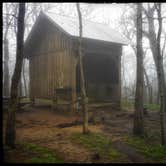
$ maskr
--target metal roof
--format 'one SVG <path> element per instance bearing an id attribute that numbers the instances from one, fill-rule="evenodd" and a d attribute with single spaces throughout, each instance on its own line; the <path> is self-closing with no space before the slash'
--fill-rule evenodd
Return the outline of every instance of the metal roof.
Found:
<path id="1" fill-rule="evenodd" d="M 123 45 L 129 44 L 129 43 L 128 39 L 115 30 L 111 28 L 107 25 L 83 19 L 82 21 L 83 25 L 83 38 L 88 38 L 93 39 L 110 42 L 122 44 L 125 44 Z M 55 23 L 59 25 L 63 30 L 72 36 L 78 37 L 79 35 L 79 23 L 78 18 L 71 17 L 59 15 L 52 13 L 46 13 L 40 12 L 45 15 L 51 20 Z"/>

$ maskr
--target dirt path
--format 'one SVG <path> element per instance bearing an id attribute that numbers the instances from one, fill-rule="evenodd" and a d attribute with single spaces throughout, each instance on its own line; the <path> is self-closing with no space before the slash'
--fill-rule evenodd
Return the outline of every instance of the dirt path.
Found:
<path id="1" fill-rule="evenodd" d="M 16 131 L 17 141 L 20 142 L 33 143 L 50 149 L 58 154 L 65 162 L 70 163 L 99 163 L 105 161 L 100 160 L 94 161 L 95 152 L 92 152 L 87 149 L 82 147 L 77 144 L 72 143 L 70 139 L 69 140 L 70 135 L 74 132 L 81 133 L 82 129 L 82 125 L 73 126 L 73 122 L 80 122 L 81 117 L 77 115 L 72 116 L 68 115 L 68 116 L 61 115 L 47 109 L 32 108 L 30 109 L 16 114 Z M 111 139 L 113 147 L 125 155 L 121 160 L 116 162 L 131 163 L 141 163 L 150 162 L 141 155 L 137 153 L 134 149 L 127 145 L 123 142 L 123 138 L 128 135 L 129 135 L 132 130 L 132 116 L 131 112 L 129 113 L 117 113 L 111 112 L 109 121 L 105 121 L 104 124 L 89 125 L 90 130 L 94 132 L 100 132 L 104 134 Z M 3 122 L 5 127 L 6 116 L 4 113 Z M 149 117 L 151 121 L 155 118 Z M 72 124 L 67 127 L 69 123 Z"/>
<path id="2" fill-rule="evenodd" d="M 62 158 L 67 162 L 70 163 L 80 163 L 91 162 L 91 159 L 92 153 L 88 151 L 88 150 L 70 142 L 68 138 L 72 132 L 80 132 L 82 131 L 82 127 L 80 124 L 79 126 L 67 127 L 64 128 L 56 127 L 62 124 L 71 123 L 76 121 L 80 121 L 81 118 L 78 116 L 68 116 L 68 117 L 61 115 L 59 115 L 54 112 L 48 110 L 38 109 L 32 109 L 32 110 L 19 113 L 16 114 L 16 131 L 17 141 L 19 142 L 34 143 L 39 145 L 50 149 L 54 151 Z M 90 126 L 90 130 L 95 131 L 93 132 L 100 130 L 100 126 L 98 126 L 92 125 L 94 126 Z M 5 124 L 5 119 L 4 122 Z"/>
<path id="3" fill-rule="evenodd" d="M 34 127 L 30 129 L 26 129 L 18 130 L 17 135 L 18 141 L 20 141 L 38 144 L 39 145 L 50 149 L 54 151 L 65 161 L 70 163 L 74 162 L 79 163 L 90 162 L 90 158 L 91 154 L 89 151 L 84 148 L 81 147 L 76 144 L 72 144 L 68 138 L 70 134 L 70 131 L 66 132 L 67 130 L 66 128 L 65 130 L 53 127 L 42 127 L 42 129 L 40 128 Z M 81 126 L 75 128 L 73 127 L 68 130 L 72 130 L 71 132 L 79 130 L 80 131 L 81 130 Z M 93 130 L 93 127 L 90 128 Z"/>
<path id="4" fill-rule="evenodd" d="M 152 161 L 137 153 L 135 149 L 127 145 L 123 142 L 119 141 L 115 141 L 114 143 L 113 141 L 113 147 L 117 149 L 121 152 L 127 155 L 132 162 L 135 163 L 151 163 Z"/>

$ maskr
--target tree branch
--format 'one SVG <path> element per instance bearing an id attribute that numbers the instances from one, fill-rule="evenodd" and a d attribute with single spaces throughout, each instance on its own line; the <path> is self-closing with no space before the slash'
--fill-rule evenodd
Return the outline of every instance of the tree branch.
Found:
<path id="1" fill-rule="evenodd" d="M 161 56 L 163 57 L 164 56 L 164 52 L 166 45 L 166 32 L 165 34 L 163 47 L 161 51 Z"/>
<path id="2" fill-rule="evenodd" d="M 159 27 L 157 37 L 158 45 L 160 46 L 161 32 L 162 28 L 162 24 L 161 11 L 161 4 L 159 3 L 154 5 L 156 6 L 155 7 L 157 11 L 158 19 Z"/>

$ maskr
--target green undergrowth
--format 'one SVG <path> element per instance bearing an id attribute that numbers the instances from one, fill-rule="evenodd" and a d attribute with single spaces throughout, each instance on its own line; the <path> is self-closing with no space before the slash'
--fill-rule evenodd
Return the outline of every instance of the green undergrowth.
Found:
<path id="1" fill-rule="evenodd" d="M 20 146 L 25 152 L 33 154 L 33 157 L 31 157 L 24 162 L 27 163 L 63 163 L 63 160 L 62 160 L 56 155 L 51 151 L 48 149 L 44 147 L 42 147 L 38 145 L 30 143 L 21 143 L 21 144 L 19 143 Z"/>
<path id="2" fill-rule="evenodd" d="M 128 144 L 132 146 L 140 153 L 146 156 L 147 157 L 151 158 L 156 161 L 163 163 L 166 163 L 166 145 L 163 146 L 159 145 L 149 145 L 147 142 L 146 143 L 144 138 L 141 138 L 134 136 L 130 137 L 127 137 L 125 141 Z"/>
<path id="3" fill-rule="evenodd" d="M 134 109 L 134 101 L 126 100 L 122 100 L 121 103 L 121 105 L 124 110 L 133 109 Z M 144 104 L 144 107 L 148 109 L 148 110 L 155 111 L 159 111 L 160 107 L 158 104 L 153 104 L 155 103 L 151 104 Z"/>
<path id="4" fill-rule="evenodd" d="M 122 110 L 123 109 L 125 110 L 132 109 L 134 108 L 134 102 L 132 101 L 127 100 L 122 100 L 121 103 Z"/>
<path id="5" fill-rule="evenodd" d="M 154 111 L 159 111 L 160 107 L 159 105 L 155 104 L 146 104 L 143 106 L 149 110 Z"/>
<path id="6" fill-rule="evenodd" d="M 107 138 L 101 134 L 99 133 L 91 133 L 87 134 L 77 133 L 73 133 L 71 137 L 72 142 L 76 143 L 83 146 L 84 147 L 93 152 L 98 153 L 100 157 L 104 159 L 115 160 L 121 156 L 121 153 L 116 150 L 117 149 L 112 148 L 111 143 L 111 141 Z"/>

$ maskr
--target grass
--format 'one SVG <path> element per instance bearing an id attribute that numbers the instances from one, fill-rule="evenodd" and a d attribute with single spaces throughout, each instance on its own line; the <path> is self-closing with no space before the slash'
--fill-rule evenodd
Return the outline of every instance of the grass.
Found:
<path id="1" fill-rule="evenodd" d="M 149 110 L 155 111 L 159 111 L 160 107 L 160 105 L 154 104 L 145 104 L 144 106 Z"/>
<path id="2" fill-rule="evenodd" d="M 139 152 L 147 157 L 154 159 L 154 160 L 162 163 L 166 163 L 166 145 L 163 146 L 159 145 L 149 145 L 146 143 L 144 138 L 141 138 L 133 136 L 134 137 L 128 137 L 125 142 L 130 145 L 134 147 Z"/>
<path id="3" fill-rule="evenodd" d="M 62 160 L 56 155 L 51 151 L 48 149 L 44 147 L 42 147 L 38 145 L 30 143 L 23 143 L 18 145 L 20 145 L 20 146 L 25 152 L 33 154 L 33 157 L 31 157 L 24 162 L 27 163 L 63 163 L 63 160 Z"/>
<path id="4" fill-rule="evenodd" d="M 101 158 L 106 159 L 113 160 L 119 158 L 121 155 L 121 153 L 111 147 L 111 141 L 107 138 L 102 135 L 103 134 L 95 133 L 84 134 L 80 133 L 73 133 L 71 137 L 72 142 L 79 144 L 93 152 L 98 153 Z"/>
<path id="5" fill-rule="evenodd" d="M 121 106 L 124 110 L 133 109 L 134 107 L 134 101 L 124 100 L 121 101 Z"/>
<path id="6" fill-rule="evenodd" d="M 121 105 L 124 110 L 133 109 L 134 109 L 134 101 L 124 100 L 122 100 Z M 155 111 L 159 111 L 160 107 L 159 105 L 152 103 L 154 104 L 144 104 L 144 107 L 148 109 L 148 110 Z"/>

